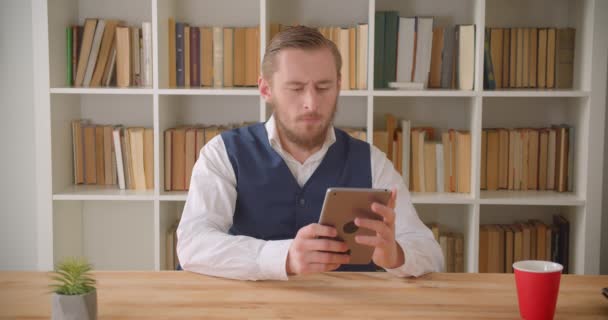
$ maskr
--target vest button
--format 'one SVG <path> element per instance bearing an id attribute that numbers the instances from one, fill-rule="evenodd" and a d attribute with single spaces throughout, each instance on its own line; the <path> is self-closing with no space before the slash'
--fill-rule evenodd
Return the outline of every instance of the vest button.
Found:
<path id="1" fill-rule="evenodd" d="M 304 198 L 300 198 L 299 203 L 300 206 L 303 207 L 305 206 L 305 200 Z"/>

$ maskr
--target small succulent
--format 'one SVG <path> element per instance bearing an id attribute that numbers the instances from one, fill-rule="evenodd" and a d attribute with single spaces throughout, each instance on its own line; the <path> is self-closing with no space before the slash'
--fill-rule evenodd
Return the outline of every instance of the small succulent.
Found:
<path id="1" fill-rule="evenodd" d="M 63 295 L 83 295 L 95 290 L 95 281 L 89 273 L 92 269 L 92 265 L 87 262 L 85 258 L 68 258 L 57 264 L 51 278 L 56 282 L 50 286 L 56 294 Z"/>

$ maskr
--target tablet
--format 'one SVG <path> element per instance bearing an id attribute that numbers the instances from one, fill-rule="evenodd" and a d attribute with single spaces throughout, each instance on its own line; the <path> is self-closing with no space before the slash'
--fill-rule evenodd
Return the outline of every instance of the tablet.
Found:
<path id="1" fill-rule="evenodd" d="M 386 205 L 390 199 L 391 191 L 386 189 L 350 188 L 330 188 L 327 189 L 319 220 L 319 224 L 331 226 L 335 227 L 338 233 L 337 240 L 346 242 L 348 246 L 351 257 L 349 264 L 370 264 L 374 248 L 366 245 L 358 244 L 355 240 L 355 236 L 361 235 L 374 236 L 375 232 L 366 228 L 359 228 L 353 221 L 358 217 L 378 220 L 382 220 L 382 217 L 371 210 L 372 203 L 377 202 Z"/>

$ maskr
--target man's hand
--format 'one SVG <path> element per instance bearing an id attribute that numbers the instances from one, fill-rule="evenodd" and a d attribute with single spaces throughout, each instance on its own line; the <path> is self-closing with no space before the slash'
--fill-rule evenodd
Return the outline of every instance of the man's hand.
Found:
<path id="1" fill-rule="evenodd" d="M 371 207 L 372 211 L 382 217 L 382 221 L 378 220 L 359 218 L 355 219 L 355 224 L 360 227 L 369 229 L 376 232 L 376 236 L 356 236 L 355 240 L 357 243 L 370 246 L 375 247 L 372 259 L 375 264 L 386 269 L 392 269 L 403 265 L 405 260 L 404 253 L 402 249 L 395 239 L 395 214 L 394 210 L 396 202 L 396 190 L 392 189 L 391 197 L 387 206 L 377 203 L 373 203 Z"/>
<path id="2" fill-rule="evenodd" d="M 321 239 L 317 237 L 327 237 L 332 238 L 337 236 L 337 232 L 335 228 L 318 224 L 311 224 L 300 229 L 297 234 L 289 249 L 287 257 L 286 270 L 289 275 L 300 274 L 306 274 L 330 271 L 337 269 L 342 264 L 346 264 L 350 261 L 350 256 L 343 253 L 348 250 L 348 246 L 343 242 L 335 240 L 325 239 Z"/>

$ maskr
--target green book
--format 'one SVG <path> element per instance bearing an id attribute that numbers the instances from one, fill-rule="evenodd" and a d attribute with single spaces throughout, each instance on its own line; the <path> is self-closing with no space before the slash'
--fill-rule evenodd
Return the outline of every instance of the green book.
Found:
<path id="1" fill-rule="evenodd" d="M 67 80 L 67 85 L 68 87 L 72 86 L 73 82 L 72 75 L 72 29 L 69 25 L 66 29 L 66 35 L 67 41 L 66 50 Z"/>
<path id="2" fill-rule="evenodd" d="M 388 87 L 388 83 L 396 81 L 397 50 L 399 22 L 398 11 L 388 11 L 385 16 L 385 35 L 384 44 L 385 50 L 384 55 L 383 87 Z"/>
<path id="3" fill-rule="evenodd" d="M 492 62 L 490 54 L 490 29 L 486 28 L 484 44 L 484 88 L 487 90 L 495 90 L 496 86 Z"/>
<path id="4" fill-rule="evenodd" d="M 374 88 L 383 88 L 384 86 L 383 64 L 384 54 L 385 20 L 385 12 L 375 12 L 375 29 L 374 36 L 375 34 L 374 53 Z"/>

